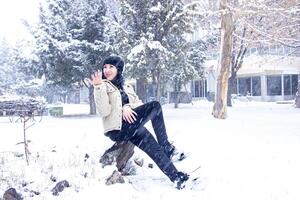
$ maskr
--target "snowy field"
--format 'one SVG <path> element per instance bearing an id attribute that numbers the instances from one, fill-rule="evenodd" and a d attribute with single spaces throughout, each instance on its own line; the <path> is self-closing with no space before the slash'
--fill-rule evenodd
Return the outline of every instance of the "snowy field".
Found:
<path id="1" fill-rule="evenodd" d="M 133 200 L 137 199 L 146 200 L 169 199 L 202 200 L 300 200 L 300 109 L 296 109 L 290 104 L 285 104 L 249 102 L 237 102 L 232 108 L 228 108 L 228 118 L 224 120 L 214 119 L 211 114 L 213 104 L 201 101 L 193 104 L 181 105 L 179 109 L 173 109 L 173 105 L 167 105 L 163 106 L 166 124 L 170 139 L 179 148 L 184 150 L 190 155 L 187 159 L 175 164 L 178 169 L 190 172 L 200 165 L 200 169 L 192 174 L 201 177 L 201 182 L 198 188 L 194 190 L 185 189 L 180 191 L 174 189 L 172 183 L 161 173 L 157 167 L 151 168 L 146 167 L 147 163 L 153 163 L 147 156 L 137 149 L 134 157 L 143 158 L 146 163 L 144 167 L 137 167 L 137 175 L 125 177 L 125 184 L 105 185 L 105 180 L 114 170 L 114 166 L 102 168 L 99 159 L 105 150 L 113 144 L 102 132 L 101 118 L 84 115 L 90 109 L 85 105 L 74 106 L 66 104 L 64 112 L 66 116 L 58 118 L 48 116 L 43 118 L 41 122 L 34 125 L 27 130 L 27 136 L 30 141 L 29 146 L 30 154 L 30 165 L 27 167 L 23 153 L 23 144 L 15 145 L 22 141 L 22 123 L 10 123 L 8 117 L 0 117 L 0 200 L 8 187 L 13 187 L 27 199 L 71 199 L 101 199 L 106 198 L 114 200 Z M 54 176 L 58 181 L 67 180 L 72 187 L 67 188 L 57 196 L 51 195 L 51 190 L 57 182 L 52 182 Z M 29 191 L 38 191 L 40 195 L 36 195 Z M 85 154 L 91 156 L 85 161 Z"/>

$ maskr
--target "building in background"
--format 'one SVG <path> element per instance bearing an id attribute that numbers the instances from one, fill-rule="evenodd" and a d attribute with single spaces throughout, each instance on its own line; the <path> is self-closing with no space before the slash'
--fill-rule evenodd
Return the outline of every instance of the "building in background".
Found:
<path id="1" fill-rule="evenodd" d="M 300 79 L 300 51 L 289 47 L 277 46 L 271 46 L 260 49 L 256 48 L 250 48 L 244 59 L 243 65 L 237 74 L 236 85 L 233 89 L 233 95 L 251 97 L 252 100 L 263 101 L 272 101 L 293 100 L 296 94 L 298 83 Z M 193 98 L 211 98 L 211 94 L 214 94 L 216 90 L 217 73 L 218 65 L 218 59 L 210 59 L 205 61 L 206 77 L 204 80 L 193 80 L 191 84 L 191 90 Z"/>

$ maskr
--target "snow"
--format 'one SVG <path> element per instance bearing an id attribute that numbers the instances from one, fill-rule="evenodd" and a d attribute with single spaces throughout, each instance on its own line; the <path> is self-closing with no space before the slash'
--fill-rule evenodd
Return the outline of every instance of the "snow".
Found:
<path id="1" fill-rule="evenodd" d="M 163 45 L 158 41 L 149 41 L 147 44 L 147 46 L 151 49 L 149 50 L 154 50 L 152 49 L 157 50 L 155 49 L 162 51 L 167 51 L 167 49 L 163 47 Z"/>
<path id="2" fill-rule="evenodd" d="M 158 12 L 162 10 L 162 6 L 160 2 L 159 1 L 157 5 L 150 8 L 149 10 L 152 12 Z"/>
<path id="3" fill-rule="evenodd" d="M 151 50 L 157 50 L 163 52 L 167 52 L 167 49 L 158 41 L 150 41 L 144 38 L 143 37 L 143 42 L 140 44 L 139 44 L 132 48 L 131 52 L 128 56 L 129 59 L 132 60 L 134 56 L 139 54 L 140 53 L 145 52 L 145 48 L 146 46 Z"/>
<path id="4" fill-rule="evenodd" d="M 144 44 L 139 44 L 137 45 L 133 48 L 132 48 L 131 52 L 128 57 L 129 57 L 131 60 L 133 56 L 145 51 Z"/>
<path id="5" fill-rule="evenodd" d="M 105 150 L 114 143 L 103 135 L 101 118 L 87 115 L 89 109 L 88 105 L 64 105 L 64 116 L 58 118 L 47 116 L 27 130 L 27 136 L 29 140 L 30 163 L 27 167 L 24 157 L 20 157 L 24 150 L 22 145 L 15 145 L 22 140 L 22 123 L 10 123 L 8 117 L 0 117 L 0 199 L 3 195 L 4 191 L 10 187 L 14 187 L 28 199 L 97 199 L 103 197 L 114 199 L 142 199 L 149 200 L 158 199 L 165 200 L 169 199 L 210 200 L 228 199 L 235 200 L 282 200 L 299 200 L 300 170 L 300 110 L 289 104 L 279 104 L 267 102 L 235 102 L 233 107 L 228 108 L 228 118 L 224 120 L 214 119 L 211 114 L 213 104 L 206 101 L 199 101 L 192 104 L 180 104 L 180 109 L 174 109 L 172 105 L 164 105 L 163 108 L 166 125 L 170 139 L 180 149 L 182 149 L 190 155 L 185 161 L 174 163 L 178 169 L 190 172 L 200 165 L 200 169 L 193 173 L 192 176 L 201 176 L 201 182 L 198 190 L 175 190 L 172 184 L 155 165 L 153 169 L 146 167 L 148 163 L 153 163 L 144 153 L 136 148 L 134 157 L 143 158 L 146 163 L 144 167 L 137 168 L 137 175 L 125 177 L 125 184 L 105 185 L 105 180 L 115 168 L 114 166 L 102 168 L 99 162 L 99 158 Z M 51 189 L 57 184 L 50 180 L 51 174 L 59 181 L 66 179 L 72 186 L 67 188 L 56 197 L 52 196 Z M 42 194 L 30 196 L 30 190 L 38 191 Z M 84 158 L 86 153 L 90 156 L 85 163 Z M 24 188 L 21 183 L 28 183 Z M 84 179 L 84 174 L 88 175 Z"/>

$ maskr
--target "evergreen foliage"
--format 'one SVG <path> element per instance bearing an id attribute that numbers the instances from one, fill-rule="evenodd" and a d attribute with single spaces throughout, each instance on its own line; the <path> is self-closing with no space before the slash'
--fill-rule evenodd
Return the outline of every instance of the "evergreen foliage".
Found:
<path id="1" fill-rule="evenodd" d="M 37 54 L 40 58 L 39 69 L 40 74 L 45 74 L 47 80 L 51 80 L 53 84 L 65 87 L 69 87 L 81 81 L 90 76 L 91 73 L 98 68 L 101 61 L 108 53 L 111 48 L 105 43 L 104 32 L 104 17 L 106 13 L 106 7 L 102 0 L 47 0 L 40 8 L 40 22 L 34 34 L 35 34 L 37 46 Z"/>
<path id="2" fill-rule="evenodd" d="M 149 80 L 156 86 L 156 98 L 159 99 L 161 90 L 166 79 L 172 81 L 171 83 L 180 76 L 180 79 L 186 79 L 185 77 L 189 76 L 188 74 L 194 73 L 193 76 L 197 76 L 197 71 L 192 69 L 194 68 L 193 63 L 186 64 L 188 59 L 186 55 L 189 50 L 187 38 L 187 34 L 192 33 L 194 25 L 192 18 L 193 16 L 189 14 L 193 7 L 185 6 L 181 0 L 176 0 L 148 1 L 144 0 L 140 1 L 130 0 L 121 0 L 121 18 L 120 22 L 123 27 L 126 27 L 128 37 L 128 41 L 131 47 L 131 51 L 127 55 L 128 60 L 126 73 L 130 77 L 138 79 L 146 77 Z M 174 71 L 178 71 L 178 73 L 173 73 Z"/>

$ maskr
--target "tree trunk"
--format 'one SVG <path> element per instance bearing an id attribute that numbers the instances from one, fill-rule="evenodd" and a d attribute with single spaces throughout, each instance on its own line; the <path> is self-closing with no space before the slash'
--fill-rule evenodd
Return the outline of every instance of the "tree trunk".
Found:
<path id="1" fill-rule="evenodd" d="M 175 95 L 175 99 L 174 108 L 178 108 L 179 106 L 180 94 L 181 86 L 180 82 L 176 81 L 175 80 L 175 85 L 174 89 Z"/>
<path id="2" fill-rule="evenodd" d="M 220 69 L 217 81 L 217 85 L 216 98 L 215 103 L 213 107 L 213 116 L 216 118 L 221 119 L 225 119 L 227 116 L 227 105 L 226 107 L 227 101 L 228 83 L 229 71 L 231 62 L 232 48 L 232 41 L 233 23 L 232 14 L 228 8 L 228 1 L 230 0 L 221 0 L 220 3 L 220 8 L 222 12 L 221 21 L 221 52 L 220 65 L 219 67 Z"/>
<path id="3" fill-rule="evenodd" d="M 238 70 L 242 67 L 244 57 L 247 51 L 247 48 L 244 43 L 244 40 L 241 40 L 241 42 L 238 53 L 239 54 L 235 55 L 235 51 L 232 51 L 231 64 L 231 75 L 228 81 L 228 87 L 227 102 L 227 106 L 231 107 L 232 105 L 232 99 L 231 101 L 232 91 L 235 86 L 236 88 L 235 82 L 235 78 L 236 80 Z M 241 38 L 245 38 L 246 33 L 246 29 L 244 26 L 243 31 Z M 236 40 L 237 39 L 233 40 L 233 46 L 236 46 Z M 235 30 L 234 28 L 233 32 Z"/>
<path id="4" fill-rule="evenodd" d="M 136 90 L 137 94 L 139 97 L 143 102 L 147 102 L 146 87 L 146 78 L 139 78 L 138 80 L 137 78 L 136 85 Z"/>
<path id="5" fill-rule="evenodd" d="M 235 86 L 234 82 L 236 78 L 236 72 L 232 71 L 231 74 L 231 75 L 228 81 L 228 87 L 227 102 L 227 106 L 232 107 L 232 93 L 233 89 Z"/>
<path id="6" fill-rule="evenodd" d="M 296 94 L 295 104 L 297 108 L 300 108 L 300 81 L 298 81 L 298 90 Z"/>
<path id="7" fill-rule="evenodd" d="M 161 93 L 160 86 L 161 88 L 161 77 L 160 70 L 158 70 L 157 77 L 157 83 L 156 87 L 157 85 L 156 90 L 156 100 L 159 101 L 160 101 Z"/>
<path id="8" fill-rule="evenodd" d="M 179 106 L 180 92 L 179 91 L 175 91 L 176 96 L 175 99 L 174 108 L 178 108 Z"/>
<path id="9" fill-rule="evenodd" d="M 89 97 L 90 111 L 90 115 L 95 115 L 96 113 L 96 107 L 94 97 L 94 88 L 93 86 L 89 86 L 88 88 L 89 92 Z"/>
<path id="10" fill-rule="evenodd" d="M 119 172 L 123 172 L 124 169 L 128 161 L 132 156 L 134 153 L 134 148 L 135 146 L 130 142 L 116 142 L 107 150 L 104 153 L 101 157 L 100 159 L 100 163 L 102 163 L 102 167 L 104 167 L 108 165 L 112 165 L 115 161 L 116 163 L 116 165 Z"/>

